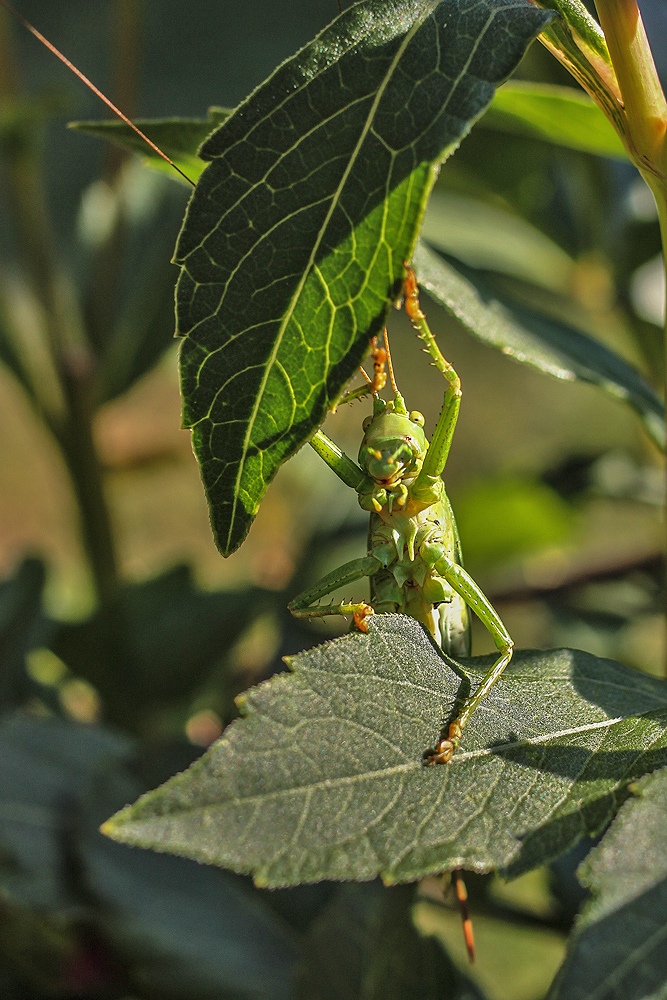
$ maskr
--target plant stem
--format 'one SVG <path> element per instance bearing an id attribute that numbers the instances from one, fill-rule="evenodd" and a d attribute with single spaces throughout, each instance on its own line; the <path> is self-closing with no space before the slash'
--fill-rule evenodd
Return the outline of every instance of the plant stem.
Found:
<path id="1" fill-rule="evenodd" d="M 659 80 L 639 9 L 636 0 L 596 0 L 596 6 L 623 101 L 627 128 L 627 141 L 630 155 L 654 194 L 658 210 L 664 261 L 667 268 L 667 103 Z M 667 422 L 667 312 L 666 308 L 664 357 L 665 385 L 665 414 Z"/>
<path id="2" fill-rule="evenodd" d="M 667 126 L 667 105 L 657 73 L 639 9 L 635 0 L 596 0 L 596 5 L 625 108 L 629 130 L 629 139 L 637 158 L 637 165 L 664 178 L 664 151 Z"/>
<path id="3" fill-rule="evenodd" d="M 665 405 L 665 418 L 667 423 L 667 188 L 662 184 L 655 182 L 651 186 L 657 205 L 661 235 L 663 262 L 663 267 L 665 274 L 665 293 L 664 314 L 663 318 L 664 326 L 664 383 Z M 667 656 L 664 668 L 665 677 L 667 677 Z M 667 513 L 667 495 L 665 501 L 665 510 Z M 665 520 L 667 530 L 667 514 Z M 665 590 L 667 594 L 667 584 Z"/>
<path id="4" fill-rule="evenodd" d="M 70 302 L 65 302 L 61 293 L 63 282 L 56 260 L 34 123 L 17 125 L 15 141 L 5 144 L 8 183 L 24 262 L 33 292 L 42 309 L 45 337 L 57 390 L 57 401 L 38 384 L 33 386 L 38 411 L 58 442 L 68 469 L 77 501 L 84 544 L 90 562 L 97 600 L 101 605 L 112 601 L 117 591 L 117 570 L 109 513 L 104 495 L 101 468 L 93 440 L 91 404 L 94 362 L 81 331 L 80 316 Z M 15 72 L 0 75 L 0 95 L 10 108 L 17 99 L 18 85 Z M 3 11 L 0 23 L 0 62 L 11 63 L 5 16 Z"/>

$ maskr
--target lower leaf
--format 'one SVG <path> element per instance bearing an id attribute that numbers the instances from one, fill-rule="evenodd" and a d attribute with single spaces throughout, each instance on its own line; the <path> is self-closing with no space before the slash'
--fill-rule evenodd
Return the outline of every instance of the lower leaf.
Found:
<path id="1" fill-rule="evenodd" d="M 416 622 L 402 615 L 378 615 L 370 620 L 368 634 L 353 633 L 295 657 L 290 663 L 293 673 L 276 676 L 238 699 L 245 717 L 233 723 L 200 761 L 107 821 L 102 830 L 116 840 L 178 854 L 253 875 L 258 884 L 273 887 L 325 879 L 407 881 L 460 865 L 481 872 L 501 867 L 513 876 L 556 856 L 608 822 L 624 798 L 630 781 L 667 763 L 667 685 L 615 663 L 576 650 L 521 651 L 471 719 L 452 762 L 445 766 L 424 767 L 424 753 L 434 745 L 456 701 L 479 682 L 489 658 L 467 661 L 468 682 Z"/>

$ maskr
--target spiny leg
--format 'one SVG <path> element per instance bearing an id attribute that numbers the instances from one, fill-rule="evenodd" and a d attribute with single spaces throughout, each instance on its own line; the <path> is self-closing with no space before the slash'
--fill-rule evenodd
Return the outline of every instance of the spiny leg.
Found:
<path id="1" fill-rule="evenodd" d="M 418 336 L 426 346 L 422 349 L 430 354 L 436 367 L 448 382 L 441 412 L 426 455 L 422 469 L 413 488 L 413 495 L 418 499 L 432 484 L 433 480 L 439 478 L 445 466 L 458 417 L 461 395 L 460 380 L 454 368 L 443 356 L 431 331 L 419 303 L 417 282 L 413 269 L 406 265 L 406 276 L 404 284 L 405 309 L 409 319 Z"/>
<path id="2" fill-rule="evenodd" d="M 462 921 L 464 939 L 470 963 L 475 963 L 475 947 L 472 921 L 469 915 L 467 904 L 468 896 L 464 880 L 460 868 L 456 868 L 451 871 L 451 880 L 459 905 Z"/>
<path id="3" fill-rule="evenodd" d="M 359 370 L 367 383 L 344 394 L 337 405 L 347 404 L 371 394 L 375 395 L 381 391 L 386 384 L 387 378 L 385 367 L 388 357 L 386 328 L 384 334 L 384 346 L 380 345 L 378 337 L 374 336 L 371 340 L 371 356 L 374 372 L 372 380 L 361 366 Z"/>
<path id="4" fill-rule="evenodd" d="M 474 693 L 465 701 L 461 710 L 449 726 L 447 738 L 441 739 L 435 747 L 435 751 L 426 758 L 428 764 L 445 763 L 450 761 L 459 742 L 465 725 L 501 675 L 512 658 L 513 642 L 499 616 L 481 589 L 463 568 L 451 560 L 444 554 L 434 562 L 436 570 L 464 600 L 485 626 L 491 635 L 500 653 Z M 441 546 L 433 546 L 435 550 Z"/>
<path id="5" fill-rule="evenodd" d="M 368 629 L 365 619 L 374 613 L 373 608 L 365 602 L 343 602 L 338 604 L 320 605 L 315 603 L 321 598 L 330 594 L 341 587 L 373 574 L 381 568 L 381 564 L 370 555 L 346 563 L 321 578 L 310 588 L 296 596 L 288 606 L 291 613 L 298 618 L 314 618 L 332 615 L 353 616 L 356 626 L 364 632 Z"/>

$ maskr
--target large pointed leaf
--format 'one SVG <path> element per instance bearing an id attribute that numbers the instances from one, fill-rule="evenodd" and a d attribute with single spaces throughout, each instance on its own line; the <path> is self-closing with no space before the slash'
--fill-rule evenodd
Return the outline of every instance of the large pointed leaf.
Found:
<path id="1" fill-rule="evenodd" d="M 538 314 L 511 300 L 492 285 L 483 273 L 450 258 L 445 259 L 420 242 L 415 253 L 414 262 L 420 284 L 473 335 L 519 361 L 559 378 L 571 381 L 578 379 L 595 384 L 611 394 L 628 402 L 639 414 L 647 431 L 659 447 L 664 449 L 666 436 L 663 404 L 638 370 L 603 344 L 581 331 L 545 315 Z"/>
<path id="2" fill-rule="evenodd" d="M 191 427 L 220 550 L 226 554 L 238 547 L 278 466 L 310 437 L 367 351 L 369 337 L 381 330 L 391 302 L 400 291 L 405 261 L 411 257 L 424 207 L 440 163 L 459 143 L 550 15 L 518 0 L 372 0 L 354 5 L 259 88 L 204 145 L 200 154 L 210 161 L 192 198 L 176 254 L 183 267 L 177 291 L 178 333 L 184 337 L 181 358 L 185 426 Z"/>
<path id="3" fill-rule="evenodd" d="M 628 1000 L 649 1000 L 667 996 L 667 853 L 665 849 L 667 825 L 667 769 L 642 779 L 634 790 L 637 796 L 624 805 L 613 825 L 587 861 L 580 874 L 595 896 L 584 912 L 571 942 L 567 959 L 550 996 L 555 1000 L 615 1000 L 618 996 Z"/>
<path id="4" fill-rule="evenodd" d="M 425 767 L 422 759 L 465 684 L 449 667 L 425 631 L 406 615 L 380 615 L 371 619 L 368 634 L 351 634 L 294 658 L 294 674 L 281 675 L 250 691 L 240 704 L 247 717 L 232 724 L 214 747 L 190 769 L 111 818 L 102 830 L 120 841 L 184 855 L 252 874 L 261 885 L 276 886 L 324 879 L 369 879 L 379 875 L 391 883 L 462 865 L 480 870 L 503 867 L 515 875 L 555 856 L 610 820 L 630 781 L 667 761 L 667 684 L 579 651 L 522 652 L 470 721 L 460 748 L 448 766 Z M 480 661 L 473 661 L 472 684 L 479 680 Z"/>

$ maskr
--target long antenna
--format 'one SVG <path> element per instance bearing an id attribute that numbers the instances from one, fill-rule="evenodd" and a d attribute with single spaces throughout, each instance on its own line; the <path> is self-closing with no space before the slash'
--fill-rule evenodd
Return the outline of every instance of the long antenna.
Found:
<path id="1" fill-rule="evenodd" d="M 20 23 L 49 50 L 91 90 L 122 120 L 164 160 L 174 169 L 190 184 L 194 187 L 194 182 L 150 139 L 92 83 L 90 79 L 81 71 L 28 21 L 20 14 L 5 0 L 0 0 L 0 5 Z"/>

